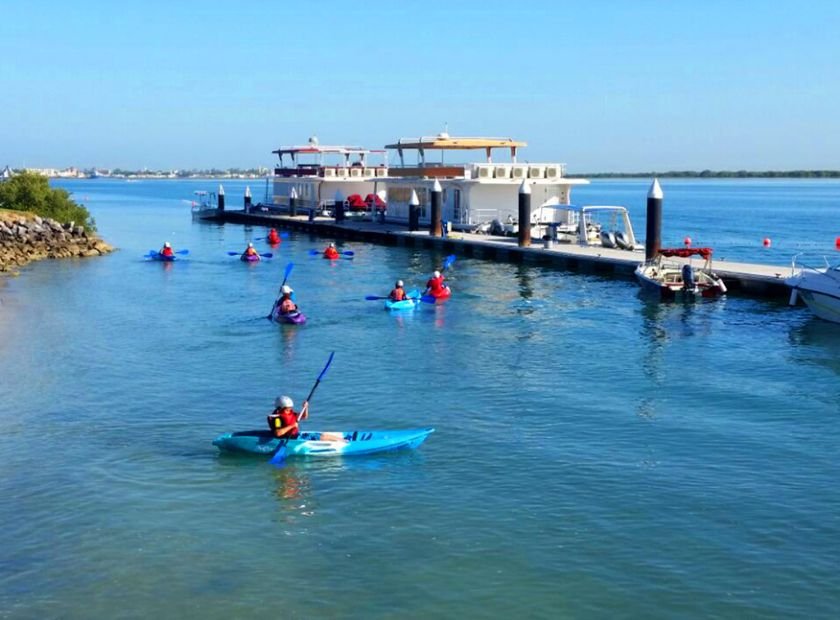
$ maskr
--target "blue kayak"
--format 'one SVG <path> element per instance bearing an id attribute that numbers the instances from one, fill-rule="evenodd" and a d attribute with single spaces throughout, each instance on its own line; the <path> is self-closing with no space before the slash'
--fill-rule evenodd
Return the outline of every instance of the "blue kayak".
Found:
<path id="1" fill-rule="evenodd" d="M 174 255 L 168 256 L 163 255 L 158 252 L 151 253 L 146 256 L 149 258 L 156 261 L 169 262 L 175 261 L 178 258 Z"/>
<path id="2" fill-rule="evenodd" d="M 413 449 L 420 445 L 434 430 L 433 428 L 384 431 L 310 432 L 303 432 L 294 440 L 284 440 L 274 437 L 270 430 L 254 430 L 223 434 L 211 442 L 222 451 L 272 456 L 282 442 L 285 442 L 287 456 L 301 456 L 322 457 L 359 455 L 404 449 Z"/>
<path id="3" fill-rule="evenodd" d="M 408 298 L 401 301 L 393 301 L 389 299 L 385 300 L 384 305 L 384 309 L 391 311 L 397 311 L 412 310 L 421 303 L 420 300 L 419 291 L 413 290 L 407 294 Z"/>

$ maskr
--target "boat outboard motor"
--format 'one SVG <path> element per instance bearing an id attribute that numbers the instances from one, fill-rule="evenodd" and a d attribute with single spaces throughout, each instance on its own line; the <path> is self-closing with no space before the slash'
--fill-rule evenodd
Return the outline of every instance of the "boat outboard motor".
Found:
<path id="1" fill-rule="evenodd" d="M 608 248 L 615 248 L 617 247 L 614 233 L 610 231 L 600 231 L 600 237 L 602 246 Z"/>
<path id="2" fill-rule="evenodd" d="M 683 286 L 686 291 L 692 291 L 696 289 L 696 284 L 694 271 L 693 267 L 689 264 L 684 264 L 681 271 L 682 272 Z"/>

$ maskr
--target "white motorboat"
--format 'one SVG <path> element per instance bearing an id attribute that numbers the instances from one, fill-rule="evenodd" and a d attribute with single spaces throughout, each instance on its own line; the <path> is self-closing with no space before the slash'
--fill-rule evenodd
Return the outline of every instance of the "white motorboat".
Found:
<path id="1" fill-rule="evenodd" d="M 196 198 L 191 203 L 191 210 L 193 219 L 204 220 L 213 220 L 218 218 L 224 211 L 218 208 L 218 199 L 216 193 L 199 190 L 194 192 Z"/>
<path id="2" fill-rule="evenodd" d="M 712 248 L 674 248 L 672 249 L 660 249 L 657 255 L 651 260 L 641 264 L 635 269 L 635 274 L 643 290 L 659 295 L 661 299 L 668 300 L 680 298 L 689 299 L 696 297 L 712 298 L 725 294 L 727 289 L 722 279 L 711 270 Z M 696 268 L 689 262 L 675 259 L 689 259 L 693 256 L 699 256 L 705 260 L 703 267 Z"/>
<path id="3" fill-rule="evenodd" d="M 815 268 L 804 265 L 797 270 L 795 258 L 791 274 L 784 282 L 792 288 L 790 302 L 791 306 L 796 303 L 797 297 L 801 297 L 806 304 L 817 317 L 831 322 L 840 323 L 840 264 L 831 267 L 826 260 L 826 266 L 822 268 Z"/>

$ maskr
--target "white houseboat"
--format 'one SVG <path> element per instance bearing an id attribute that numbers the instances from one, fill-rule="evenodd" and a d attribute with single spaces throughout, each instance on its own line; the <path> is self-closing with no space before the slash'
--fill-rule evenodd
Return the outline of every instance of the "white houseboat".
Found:
<path id="1" fill-rule="evenodd" d="M 572 186 L 588 184 L 585 179 L 570 179 L 565 177 L 565 163 L 517 163 L 517 151 L 528 144 L 508 138 L 454 137 L 442 133 L 436 136 L 400 140 L 394 144 L 387 145 L 386 149 L 396 150 L 399 157 L 399 166 L 390 166 L 385 183 L 387 190 L 387 219 L 407 224 L 409 217 L 409 204 L 413 190 L 417 195 L 421 208 L 420 225 L 428 225 L 430 220 L 430 194 L 435 181 L 439 182 L 443 190 L 442 219 L 451 223 L 452 229 L 473 230 L 488 226 L 492 222 L 512 224 L 518 216 L 518 193 L 523 180 L 530 185 L 532 199 L 532 223 L 542 236 L 550 223 L 565 224 L 564 214 L 556 207 L 569 204 Z M 483 150 L 487 156 L 482 163 L 447 163 L 444 156 L 451 151 Z M 510 162 L 495 162 L 492 157 L 494 149 L 504 149 L 510 152 Z M 406 164 L 406 152 L 416 152 L 416 164 Z M 426 159 L 430 151 L 440 152 L 439 162 Z"/>
<path id="2" fill-rule="evenodd" d="M 282 147 L 272 152 L 279 156 L 279 163 L 275 167 L 272 200 L 273 206 L 281 210 L 288 209 L 290 197 L 294 197 L 296 209 L 332 210 L 337 198 L 345 202 L 351 210 L 364 210 L 373 206 L 383 207 L 384 186 L 383 182 L 389 173 L 384 150 L 372 150 L 350 146 L 321 146 L 316 137 L 311 137 L 307 145 Z M 383 162 L 375 165 L 370 160 L 371 155 L 379 155 Z"/>

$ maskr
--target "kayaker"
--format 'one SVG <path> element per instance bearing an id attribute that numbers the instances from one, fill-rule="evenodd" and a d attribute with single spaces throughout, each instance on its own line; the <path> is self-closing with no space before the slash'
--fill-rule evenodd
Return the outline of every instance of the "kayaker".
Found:
<path id="1" fill-rule="evenodd" d="M 166 241 L 158 254 L 164 257 L 170 257 L 175 256 L 171 246 L 170 242 Z"/>
<path id="2" fill-rule="evenodd" d="M 245 256 L 252 256 L 259 255 L 257 251 L 254 247 L 253 243 L 249 242 L 247 247 L 244 253 Z"/>
<path id="3" fill-rule="evenodd" d="M 293 291 L 289 285 L 283 285 L 280 290 L 281 296 L 277 303 L 277 305 L 281 314 L 287 315 L 298 311 L 298 307 L 291 298 Z"/>
<path id="4" fill-rule="evenodd" d="M 291 398 L 287 395 L 279 396 L 275 399 L 275 409 L 267 418 L 269 426 L 275 437 L 282 438 L 295 439 L 299 434 L 298 425 L 299 421 L 308 418 L 308 402 L 304 401 L 301 411 L 299 414 L 293 410 L 294 404 Z"/>
<path id="5" fill-rule="evenodd" d="M 337 259 L 341 256 L 337 250 L 334 242 L 330 242 L 330 243 L 323 253 L 324 258 L 331 259 Z"/>
<path id="6" fill-rule="evenodd" d="M 428 295 L 430 294 L 436 297 L 442 294 L 446 288 L 443 283 L 445 278 L 440 271 L 435 270 L 433 273 L 433 277 L 427 281 L 426 288 L 424 295 Z"/>
<path id="7" fill-rule="evenodd" d="M 281 240 L 275 228 L 271 228 L 267 240 L 270 245 L 275 245 L 280 244 Z"/>
<path id="8" fill-rule="evenodd" d="M 407 295 L 404 289 L 404 284 L 402 280 L 397 280 L 395 284 L 395 288 L 391 291 L 389 295 L 389 299 L 394 302 L 402 301 L 407 299 Z"/>

